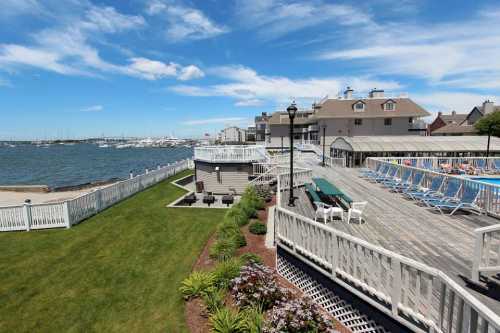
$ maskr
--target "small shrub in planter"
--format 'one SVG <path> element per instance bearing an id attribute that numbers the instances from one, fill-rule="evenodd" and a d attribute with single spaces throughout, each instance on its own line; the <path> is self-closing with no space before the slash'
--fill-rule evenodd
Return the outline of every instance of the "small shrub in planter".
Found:
<path id="1" fill-rule="evenodd" d="M 248 219 L 247 213 L 242 207 L 240 203 L 238 203 L 238 204 L 234 206 L 227 212 L 225 216 L 225 220 L 231 222 L 236 223 L 236 225 L 241 227 L 242 226 L 246 225 L 248 222 L 249 217 Z"/>
<path id="2" fill-rule="evenodd" d="M 259 222 L 255 222 L 250 225 L 249 230 L 252 233 L 257 235 L 261 235 L 266 234 L 267 230 L 267 228 L 265 224 Z"/>
<path id="3" fill-rule="evenodd" d="M 237 246 L 233 237 L 228 239 L 220 239 L 215 242 L 210 249 L 210 253 L 209 254 L 211 258 L 220 261 L 224 261 L 229 259 L 233 257 L 236 251 Z"/>
<path id="4" fill-rule="evenodd" d="M 257 196 L 266 202 L 270 202 L 272 199 L 272 194 L 273 196 L 272 189 L 268 186 L 266 186 L 262 185 L 264 186 L 259 186 L 255 188 Z"/>
<path id="5" fill-rule="evenodd" d="M 314 332 L 322 333 L 327 332 L 334 332 L 333 323 L 320 311 L 319 307 L 307 299 L 306 298 L 302 298 L 278 303 L 271 311 L 268 320 L 265 325 L 263 332 L 268 333 L 276 333 L 287 332 L 291 333 Z"/>
<path id="6" fill-rule="evenodd" d="M 221 262 L 216 266 L 213 272 L 214 278 L 214 284 L 219 288 L 223 289 L 227 289 L 233 279 L 239 276 L 242 265 L 241 260 L 234 258 L 229 260 Z"/>
<path id="7" fill-rule="evenodd" d="M 204 294 L 203 292 L 202 298 L 206 309 L 208 313 L 212 314 L 216 312 L 225 306 L 225 304 L 226 290 L 217 288 L 211 287 Z"/>
<path id="8" fill-rule="evenodd" d="M 240 231 L 239 233 L 233 236 L 233 240 L 235 243 L 237 247 L 242 247 L 247 245 L 246 239 L 243 233 Z"/>
<path id="9" fill-rule="evenodd" d="M 241 307 L 259 305 L 265 310 L 270 308 L 279 301 L 283 302 L 288 300 L 290 296 L 290 292 L 286 289 L 279 287 L 276 281 L 276 277 L 273 271 L 265 266 L 255 263 L 251 263 L 241 268 L 240 276 L 232 280 L 231 285 L 231 292 L 235 300 L 236 305 Z"/>
<path id="10" fill-rule="evenodd" d="M 242 198 L 240 202 L 239 201 L 239 206 L 244 213 L 247 218 L 248 219 L 253 217 L 256 216 L 257 211 L 252 202 L 247 198 Z"/>
<path id="11" fill-rule="evenodd" d="M 221 308 L 213 314 L 210 318 L 210 324 L 213 332 L 218 333 L 247 333 L 247 322 L 244 313 L 226 308 Z"/>
<path id="12" fill-rule="evenodd" d="M 183 280 L 179 289 L 183 295 L 186 300 L 193 297 L 199 297 L 215 284 L 215 277 L 213 273 L 205 272 L 201 272 L 195 271 L 190 274 L 190 276 Z"/>
<path id="13" fill-rule="evenodd" d="M 262 258 L 256 254 L 252 253 L 243 253 L 239 258 L 243 265 L 247 265 L 251 263 L 253 263 L 262 264 L 263 262 Z"/>

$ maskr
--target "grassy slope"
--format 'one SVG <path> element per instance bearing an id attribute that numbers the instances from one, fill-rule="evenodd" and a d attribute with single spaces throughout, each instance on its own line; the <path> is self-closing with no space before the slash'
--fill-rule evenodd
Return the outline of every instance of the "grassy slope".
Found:
<path id="1" fill-rule="evenodd" d="M 0 332 L 36 331 L 53 332 L 110 331 L 133 332 L 185 332 L 184 305 L 177 290 L 180 282 L 189 272 L 201 250 L 226 211 L 218 209 L 187 209 L 165 208 L 167 204 L 184 192 L 171 184 L 169 180 L 138 194 L 71 229 L 7 233 L 0 233 Z"/>

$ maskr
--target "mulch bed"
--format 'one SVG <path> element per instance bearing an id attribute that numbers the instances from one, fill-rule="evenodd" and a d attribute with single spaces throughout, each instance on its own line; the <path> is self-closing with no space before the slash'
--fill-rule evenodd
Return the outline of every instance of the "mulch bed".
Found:
<path id="1" fill-rule="evenodd" d="M 265 235 L 257 235 L 250 233 L 248 229 L 250 224 L 257 220 L 251 220 L 249 224 L 241 229 L 247 241 L 247 245 L 237 250 L 237 255 L 245 253 L 253 253 L 258 255 L 263 259 L 263 263 L 267 266 L 275 269 L 276 265 L 276 253 L 275 249 L 268 249 L 265 245 Z M 208 318 L 205 312 L 203 304 L 200 299 L 192 299 L 186 302 L 185 314 L 187 325 L 191 333 L 206 333 L 210 332 L 210 328 Z M 209 255 L 209 250 L 211 246 L 215 241 L 215 235 L 213 235 L 207 243 L 200 256 L 194 265 L 193 270 L 208 270 L 212 268 L 216 265 L 216 261 L 211 259 Z M 299 289 L 282 277 L 278 275 L 278 281 L 281 286 L 290 289 L 295 296 L 302 296 L 303 294 Z M 267 224 L 268 207 L 275 205 L 275 196 L 272 201 L 266 204 L 266 209 L 258 212 L 258 220 Z M 335 320 L 335 329 L 342 333 L 350 333 L 351 331 Z"/>

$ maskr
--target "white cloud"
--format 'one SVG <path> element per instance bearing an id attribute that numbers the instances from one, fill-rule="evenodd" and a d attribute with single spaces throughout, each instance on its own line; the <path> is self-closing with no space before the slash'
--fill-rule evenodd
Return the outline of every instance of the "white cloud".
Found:
<path id="1" fill-rule="evenodd" d="M 309 102 L 323 97 L 326 95 L 337 95 L 345 86 L 349 85 L 355 87 L 357 91 L 365 92 L 374 87 L 383 88 L 393 90 L 402 88 L 397 82 L 375 80 L 368 77 L 354 78 L 342 77 L 307 78 L 295 79 L 279 76 L 268 76 L 260 75 L 252 69 L 241 66 L 223 66 L 209 69 L 208 73 L 221 77 L 229 82 L 204 87 L 191 85 L 180 85 L 171 87 L 170 89 L 180 94 L 192 96 L 227 96 L 235 99 L 238 106 L 242 106 L 246 103 L 254 103 L 258 100 L 263 101 L 272 101 L 280 103 L 289 102 L 292 98 Z"/>
<path id="2" fill-rule="evenodd" d="M 41 6 L 37 0 L 2 0 L 0 13 L 0 17 L 7 17 L 24 14 L 38 13 L 42 10 Z"/>
<path id="3" fill-rule="evenodd" d="M 372 25 L 371 18 L 364 12 L 348 5 L 336 4 L 330 4 L 320 0 L 310 1 L 263 0 L 256 0 L 252 1 L 242 0 L 238 0 L 236 5 L 237 9 L 237 15 L 241 23 L 248 28 L 257 28 L 261 37 L 265 39 L 273 39 L 278 38 L 292 32 L 327 23 L 332 25 L 336 24 L 344 26 L 361 25 Z"/>
<path id="4" fill-rule="evenodd" d="M 198 78 L 201 78 L 205 76 L 204 72 L 199 68 L 198 67 L 193 65 L 190 65 L 183 68 L 182 69 L 178 77 L 179 80 L 185 81 Z"/>
<path id="5" fill-rule="evenodd" d="M 167 64 L 159 61 L 151 60 L 144 58 L 130 58 L 131 63 L 128 67 L 132 72 L 143 78 L 150 80 L 155 80 L 163 78 L 169 76 L 176 76 L 177 74 L 178 65 L 174 63 L 169 63 Z"/>
<path id="6" fill-rule="evenodd" d="M 148 3 L 147 13 L 151 15 L 160 15 L 164 16 L 168 23 L 166 30 L 167 37 L 170 41 L 175 42 L 190 40 L 194 40 L 211 38 L 228 32 L 227 28 L 214 22 L 201 11 L 194 8 L 179 4 L 175 1 L 169 1 L 153 0 Z"/>
<path id="7" fill-rule="evenodd" d="M 0 44 L 0 68 L 6 68 L 24 66 L 29 66 L 68 75 L 100 76 L 100 72 L 112 73 L 135 76 L 143 79 L 154 80 L 178 76 L 181 81 L 203 76 L 203 72 L 195 66 L 183 67 L 174 63 L 166 63 L 139 57 L 129 58 L 130 64 L 126 65 L 120 65 L 104 60 L 100 55 L 98 49 L 91 44 L 94 38 L 103 34 L 111 34 L 129 30 L 139 29 L 146 25 L 142 16 L 127 15 L 121 14 L 111 7 L 97 7 L 92 5 L 87 8 L 81 17 L 61 26 L 41 31 L 32 35 L 34 43 L 30 45 Z"/>
<path id="8" fill-rule="evenodd" d="M 249 98 L 251 99 L 246 99 L 240 100 L 235 103 L 235 106 L 242 107 L 254 107 L 263 105 L 263 101 L 259 99 L 253 98 Z"/>
<path id="9" fill-rule="evenodd" d="M 426 94 L 413 94 L 412 97 L 415 101 L 427 107 L 428 110 L 432 112 L 436 112 L 440 111 L 447 112 L 454 110 L 460 113 L 466 113 L 472 110 L 473 107 L 480 105 L 487 99 L 494 101 L 500 101 L 499 97 L 492 96 L 484 94 L 479 94 L 460 92 L 452 92 L 444 91 L 442 92 L 434 92 Z"/>
<path id="10" fill-rule="evenodd" d="M 184 121 L 183 124 L 191 126 L 196 125 L 218 124 L 233 123 L 241 123 L 248 120 L 248 119 L 241 117 L 224 117 L 222 118 L 212 118 L 197 120 Z"/>
<path id="11" fill-rule="evenodd" d="M 99 112 L 103 111 L 104 107 L 101 105 L 94 105 L 80 109 L 80 111 L 85 112 Z"/>
<path id="12" fill-rule="evenodd" d="M 356 43 L 357 48 L 340 50 L 337 44 L 334 50 L 322 52 L 319 59 L 333 60 L 337 61 L 342 60 L 357 63 L 368 71 L 383 74 L 409 75 L 428 80 L 433 84 L 449 85 L 465 88 L 500 88 L 500 14 L 500 10 L 492 8 L 487 11 L 480 12 L 466 20 L 461 20 L 455 23 L 444 23 L 420 25 L 405 23 L 391 23 L 384 25 L 378 25 L 375 29 L 367 30 L 363 28 L 348 35 L 352 43 Z"/>

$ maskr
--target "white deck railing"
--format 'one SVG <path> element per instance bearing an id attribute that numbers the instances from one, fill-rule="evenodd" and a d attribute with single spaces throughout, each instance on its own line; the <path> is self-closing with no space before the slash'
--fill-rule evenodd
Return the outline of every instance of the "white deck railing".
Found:
<path id="1" fill-rule="evenodd" d="M 326 156 L 325 157 L 325 162 L 326 166 L 331 167 L 342 167 L 342 168 L 346 167 L 346 162 L 345 158 L 337 158 Z M 320 158 L 322 158 L 321 156 Z"/>
<path id="2" fill-rule="evenodd" d="M 479 301 L 467 291 L 441 271 L 339 231 L 280 207 L 275 207 L 275 225 L 276 241 L 283 248 L 309 264 L 334 281 L 373 306 L 417 332 L 498 332 L 500 328 L 500 317 Z"/>
<path id="3" fill-rule="evenodd" d="M 490 332 L 498 333 L 500 329 L 500 317 L 444 273 L 444 272 L 342 232 L 281 207 L 281 192 L 289 188 L 289 175 L 278 175 L 277 206 L 274 214 L 275 228 L 275 240 L 284 249 L 310 265 L 334 281 L 376 308 L 417 332 Z M 299 175 L 293 185 L 299 186 L 311 181 L 312 171 L 307 169 L 298 169 Z M 483 265 L 478 269 L 487 269 Z"/>
<path id="4" fill-rule="evenodd" d="M 486 170 L 498 169 L 494 165 L 494 161 L 500 161 L 500 157 L 426 157 L 388 157 L 384 158 L 378 157 L 376 158 L 367 158 L 366 163 L 370 160 L 378 160 L 402 165 L 409 164 L 410 166 L 427 169 L 438 170 L 442 164 L 447 164 L 454 168 L 459 168 L 462 164 L 466 164 L 478 169 L 478 162 L 485 163 L 480 167 Z"/>
<path id="5" fill-rule="evenodd" d="M 210 146 L 208 147 L 196 147 L 194 150 L 194 160 L 204 161 L 208 162 L 219 163 L 227 162 L 225 163 L 248 163 L 268 160 L 267 154 L 264 146 Z"/>
<path id="6" fill-rule="evenodd" d="M 44 204 L 27 204 L 15 206 L 0 207 L 0 231 L 8 231 L 55 228 L 65 227 L 68 228 L 128 197 L 140 191 L 182 171 L 192 167 L 192 160 L 183 160 L 158 169 L 111 185 L 63 202 Z"/>
<path id="7" fill-rule="evenodd" d="M 472 272 L 472 279 L 478 283 L 481 272 L 482 273 L 496 273 L 500 272 L 500 224 L 476 229 L 474 232 L 476 237 L 474 258 Z"/>

